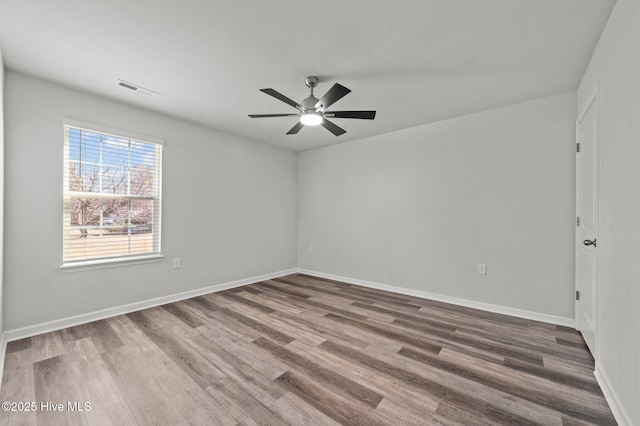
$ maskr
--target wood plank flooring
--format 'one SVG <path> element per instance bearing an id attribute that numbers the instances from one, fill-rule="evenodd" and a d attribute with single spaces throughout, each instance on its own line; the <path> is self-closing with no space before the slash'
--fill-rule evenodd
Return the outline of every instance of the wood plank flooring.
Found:
<path id="1" fill-rule="evenodd" d="M 297 274 L 11 342 L 8 346 L 0 401 L 37 402 L 36 412 L 0 412 L 0 425 L 94 424 L 99 425 L 370 425 L 616 425 L 615 420 L 593 375 L 594 363 L 580 335 L 572 329 Z M 90 403 L 90 411 L 70 411 L 67 402 Z M 65 404 L 63 411 L 43 411 L 41 403 Z"/>

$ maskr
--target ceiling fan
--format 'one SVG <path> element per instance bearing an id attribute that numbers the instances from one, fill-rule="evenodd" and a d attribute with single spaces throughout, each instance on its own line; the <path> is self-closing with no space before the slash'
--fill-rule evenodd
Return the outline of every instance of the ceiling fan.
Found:
<path id="1" fill-rule="evenodd" d="M 299 117 L 299 122 L 286 133 L 289 135 L 296 134 L 305 126 L 314 126 L 321 125 L 337 137 L 347 132 L 326 118 L 336 118 L 363 119 L 374 120 L 377 111 L 326 111 L 327 108 L 343 97 L 348 94 L 351 90 L 337 83 L 333 85 L 321 99 L 315 98 L 313 92 L 319 81 L 318 77 L 310 76 L 305 79 L 306 86 L 310 88 L 310 96 L 306 98 L 299 104 L 275 90 L 270 88 L 259 90 L 297 109 L 300 112 L 289 114 L 268 114 L 248 115 L 252 118 L 281 117 Z"/>

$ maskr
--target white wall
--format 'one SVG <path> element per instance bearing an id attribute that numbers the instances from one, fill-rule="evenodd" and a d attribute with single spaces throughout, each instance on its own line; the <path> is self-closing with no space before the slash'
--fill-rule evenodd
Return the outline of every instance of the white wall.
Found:
<path id="1" fill-rule="evenodd" d="M 578 90 L 578 111 L 582 110 L 598 81 L 600 82 L 600 108 L 601 112 L 600 141 L 600 224 L 598 235 L 599 273 L 599 316 L 597 320 L 597 368 L 605 383 L 615 395 L 620 411 L 629 424 L 640 425 L 640 225 L 640 88 L 640 5 L 637 1 L 619 0 L 616 5 Z"/>
<path id="2" fill-rule="evenodd" d="M 128 106 L 7 71 L 5 92 L 6 110 L 5 275 L 5 329 L 9 330 L 199 288 L 296 267 L 297 213 L 297 157 L 296 153 L 249 141 L 173 118 Z M 62 274 L 58 271 L 62 258 L 62 202 L 63 116 L 158 137 L 166 140 L 163 155 L 163 197 L 162 250 L 165 256 L 164 262 Z M 182 258 L 182 269 L 172 270 L 171 260 L 174 256 Z"/>
<path id="3" fill-rule="evenodd" d="M 570 323 L 574 316 L 574 273 L 575 91 L 550 97 L 356 141 L 304 152 L 299 155 L 299 267 L 315 271 L 559 317 Z M 487 263 L 488 275 L 475 274 L 477 262 Z"/>

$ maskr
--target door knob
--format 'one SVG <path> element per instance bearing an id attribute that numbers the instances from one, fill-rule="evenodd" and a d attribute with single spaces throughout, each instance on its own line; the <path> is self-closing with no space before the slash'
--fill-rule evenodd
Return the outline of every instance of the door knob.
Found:
<path id="1" fill-rule="evenodd" d="M 592 240 L 588 240 L 588 239 L 583 241 L 583 244 L 587 246 L 594 245 L 592 246 L 597 247 L 596 243 L 596 239 L 595 238 Z"/>

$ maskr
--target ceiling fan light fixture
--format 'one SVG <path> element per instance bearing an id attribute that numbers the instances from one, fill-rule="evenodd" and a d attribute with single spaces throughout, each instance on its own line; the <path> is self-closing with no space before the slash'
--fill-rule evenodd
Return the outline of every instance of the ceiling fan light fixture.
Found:
<path id="1" fill-rule="evenodd" d="M 301 114 L 300 118 L 300 122 L 306 126 L 316 126 L 320 125 L 323 121 L 323 118 L 321 114 L 317 112 L 313 111 L 309 112 L 306 112 Z"/>

